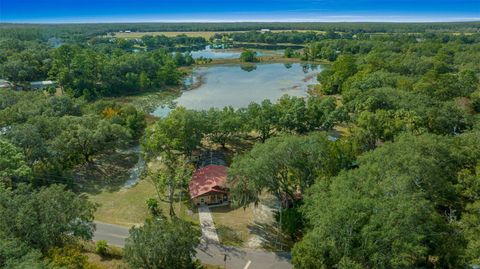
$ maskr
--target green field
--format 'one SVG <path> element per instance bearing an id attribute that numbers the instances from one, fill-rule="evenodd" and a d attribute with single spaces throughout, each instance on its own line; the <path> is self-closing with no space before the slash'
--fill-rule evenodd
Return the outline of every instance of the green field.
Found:
<path id="1" fill-rule="evenodd" d="M 128 189 L 123 189 L 116 191 L 109 191 L 105 190 L 97 194 L 88 195 L 89 200 L 99 205 L 95 213 L 95 220 L 108 223 L 116 224 L 128 227 L 135 225 L 143 224 L 144 220 L 150 216 L 146 204 L 146 200 L 150 198 L 155 198 L 156 196 L 152 183 L 147 180 L 142 180 L 135 186 Z M 198 222 L 198 215 L 194 212 L 188 210 L 188 202 L 184 198 L 182 202 L 174 204 L 175 210 L 178 216 L 196 223 Z M 168 204 L 160 202 L 160 206 L 165 214 L 168 214 Z"/>

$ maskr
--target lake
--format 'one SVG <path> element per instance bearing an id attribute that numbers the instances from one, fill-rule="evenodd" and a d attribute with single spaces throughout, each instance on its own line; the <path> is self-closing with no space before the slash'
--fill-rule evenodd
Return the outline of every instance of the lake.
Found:
<path id="1" fill-rule="evenodd" d="M 191 51 L 191 54 L 194 59 L 197 59 L 201 57 L 205 58 L 218 59 L 237 59 L 240 57 L 242 50 L 240 49 L 214 49 L 209 46 L 206 46 L 205 49 L 196 51 Z M 270 51 L 257 51 L 257 56 L 283 55 L 283 50 L 272 50 Z"/>
<path id="2" fill-rule="evenodd" d="M 223 65 L 195 68 L 191 77 L 186 78 L 186 84 L 190 86 L 190 90 L 184 91 L 181 96 L 173 102 L 178 106 L 182 106 L 189 109 L 202 110 L 206 110 L 212 107 L 221 108 L 227 106 L 231 106 L 235 108 L 246 107 L 252 102 L 259 102 L 269 98 L 273 103 L 285 94 L 302 97 L 307 95 L 308 86 L 316 83 L 316 76 L 321 70 L 321 66 L 317 65 L 295 63 L 291 64 L 275 63 L 258 63 L 260 64 L 246 66 L 236 65 Z M 152 114 L 161 117 L 166 116 L 171 109 L 165 106 L 160 106 Z"/>

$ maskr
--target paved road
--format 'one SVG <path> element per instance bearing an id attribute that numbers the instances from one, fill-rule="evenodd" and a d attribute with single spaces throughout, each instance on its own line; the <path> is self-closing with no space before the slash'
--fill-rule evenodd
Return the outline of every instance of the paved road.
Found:
<path id="1" fill-rule="evenodd" d="M 99 222 L 95 222 L 96 227 L 96 231 L 94 232 L 93 241 L 105 240 L 111 245 L 122 247 L 125 245 L 125 240 L 129 234 L 129 229 L 125 227 L 116 225 Z"/>
<path id="2" fill-rule="evenodd" d="M 214 242 L 203 241 L 197 248 L 197 258 L 206 264 L 219 265 L 225 265 L 224 261 L 225 253 L 227 256 L 227 260 L 226 264 L 228 269 L 285 269 L 291 269 L 292 267 L 289 261 L 291 256 L 287 253 L 276 253 L 257 250 L 223 246 Z M 95 222 L 96 226 L 96 230 L 94 234 L 94 241 L 101 240 L 106 240 L 109 244 L 123 247 L 125 242 L 125 238 L 128 237 L 128 228 L 116 225 L 108 224 L 99 222 Z"/>

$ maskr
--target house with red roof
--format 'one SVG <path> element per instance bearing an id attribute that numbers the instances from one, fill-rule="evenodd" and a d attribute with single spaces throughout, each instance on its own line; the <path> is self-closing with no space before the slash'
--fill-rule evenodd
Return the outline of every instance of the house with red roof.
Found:
<path id="1" fill-rule="evenodd" d="M 189 184 L 189 189 L 191 198 L 193 203 L 198 206 L 205 205 L 210 205 L 226 203 L 229 201 L 229 196 L 228 189 L 225 185 L 227 176 L 227 166 L 211 164 L 200 168 L 195 171 Z"/>

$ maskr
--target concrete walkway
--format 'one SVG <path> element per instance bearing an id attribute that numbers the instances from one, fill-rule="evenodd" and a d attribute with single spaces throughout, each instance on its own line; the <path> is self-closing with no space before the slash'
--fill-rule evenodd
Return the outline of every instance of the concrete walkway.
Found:
<path id="1" fill-rule="evenodd" d="M 205 244 L 212 243 L 219 243 L 219 239 L 218 236 L 213 220 L 211 213 L 208 207 L 209 206 L 202 206 L 198 208 L 199 217 L 202 233 L 201 243 L 207 243 Z"/>

